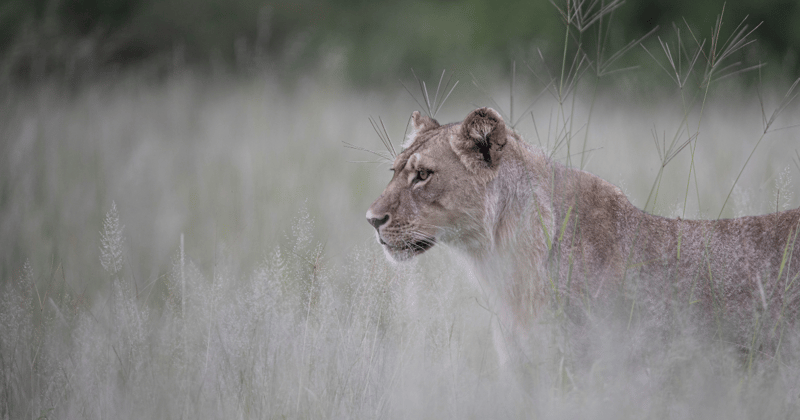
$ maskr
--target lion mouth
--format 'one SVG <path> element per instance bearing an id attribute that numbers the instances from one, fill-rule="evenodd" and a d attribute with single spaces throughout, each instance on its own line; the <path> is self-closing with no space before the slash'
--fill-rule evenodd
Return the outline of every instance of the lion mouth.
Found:
<path id="1" fill-rule="evenodd" d="M 427 238 L 413 242 L 408 242 L 398 245 L 392 245 L 385 242 L 381 239 L 381 244 L 393 251 L 411 251 L 417 254 L 424 252 L 431 248 L 435 243 L 435 238 Z"/>
<path id="2" fill-rule="evenodd" d="M 413 241 L 404 241 L 398 244 L 391 244 L 378 237 L 379 242 L 394 259 L 402 261 L 423 253 L 435 245 L 436 241 L 435 237 L 426 237 Z"/>
<path id="3" fill-rule="evenodd" d="M 420 240 L 410 244 L 409 248 L 413 250 L 418 253 L 424 252 L 431 248 L 435 243 L 435 238 L 427 238 Z"/>

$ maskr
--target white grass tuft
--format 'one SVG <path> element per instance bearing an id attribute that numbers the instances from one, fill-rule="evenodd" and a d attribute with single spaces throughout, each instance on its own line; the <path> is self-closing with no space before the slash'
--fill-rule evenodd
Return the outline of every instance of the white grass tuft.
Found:
<path id="1" fill-rule="evenodd" d="M 101 245 L 100 250 L 101 254 L 100 259 L 102 266 L 112 277 L 121 271 L 123 262 L 123 245 L 124 241 L 123 234 L 123 230 L 124 226 L 120 224 L 119 217 L 115 202 L 112 201 L 111 206 L 103 221 L 103 229 L 101 233 Z"/>
<path id="2" fill-rule="evenodd" d="M 792 208 L 792 204 L 794 196 L 791 173 L 791 168 L 788 164 L 779 174 L 775 180 L 774 189 L 775 207 L 776 211 L 783 211 Z"/>

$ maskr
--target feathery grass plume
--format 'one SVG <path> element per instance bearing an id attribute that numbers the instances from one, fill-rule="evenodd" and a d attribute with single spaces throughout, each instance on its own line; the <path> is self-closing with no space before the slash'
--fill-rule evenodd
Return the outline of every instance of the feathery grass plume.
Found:
<path id="1" fill-rule="evenodd" d="M 790 209 L 794 194 L 792 188 L 792 180 L 790 168 L 788 164 L 779 174 L 775 181 L 774 189 L 775 207 L 776 212 Z"/>
<path id="2" fill-rule="evenodd" d="M 33 317 L 34 309 L 33 294 L 32 290 L 34 278 L 30 263 L 27 259 L 23 266 L 21 276 L 16 283 L 8 284 L 0 300 L 0 414 L 7 418 L 24 418 L 23 409 L 31 406 L 35 396 L 31 395 L 35 386 L 33 381 L 36 376 L 35 365 L 36 355 L 31 351 L 31 347 L 37 344 Z"/>
<path id="3" fill-rule="evenodd" d="M 124 226 L 120 224 L 119 217 L 115 202 L 112 200 L 111 209 L 107 212 L 103 222 L 103 230 L 101 233 L 101 245 L 100 249 L 101 253 L 100 260 L 103 267 L 112 277 L 121 271 L 123 262 L 123 247 L 124 241 L 123 232 Z"/>
<path id="4" fill-rule="evenodd" d="M 761 26 L 761 22 L 751 29 L 745 23 L 749 17 L 747 15 L 723 42 L 721 33 L 724 20 L 725 4 L 716 19 L 711 31 L 710 46 L 706 39 L 700 40 L 684 18 L 684 23 L 695 45 L 692 53 L 684 43 L 681 30 L 678 26 L 673 24 L 677 39 L 675 46 L 671 47 L 669 43 L 657 38 L 667 61 L 667 65 L 662 64 L 650 50 L 645 45 L 641 45 L 644 50 L 669 77 L 681 90 L 686 86 L 690 75 L 695 74 L 696 65 L 702 55 L 705 62 L 705 66 L 699 78 L 699 88 L 704 91 L 713 82 L 738 74 L 759 69 L 764 66 L 764 62 L 752 66 L 744 67 L 741 61 L 730 63 L 725 62 L 732 55 L 755 42 L 750 36 Z"/>
<path id="5" fill-rule="evenodd" d="M 189 310 L 190 303 L 198 303 L 189 301 L 198 295 L 202 295 L 202 291 L 195 290 L 198 284 L 205 284 L 206 281 L 201 270 L 192 259 L 187 257 L 183 246 L 183 242 L 181 242 L 178 249 L 172 258 L 171 265 L 171 269 L 167 277 L 167 302 L 171 309 L 183 317 Z"/>
<path id="6" fill-rule="evenodd" d="M 580 168 L 583 169 L 588 162 L 587 157 L 592 150 L 587 150 L 589 130 L 600 79 L 608 75 L 632 69 L 639 66 L 615 68 L 615 64 L 626 54 L 655 32 L 658 27 L 654 28 L 640 38 L 632 40 L 614 53 L 607 53 L 611 23 L 614 13 L 624 2 L 620 0 L 565 0 L 562 6 L 551 0 L 551 4 L 555 7 L 561 17 L 565 27 L 564 45 L 560 68 L 555 77 L 541 51 L 537 50 L 546 77 L 542 76 L 527 62 L 527 67 L 545 87 L 543 91 L 547 91 L 558 101 L 556 125 L 565 127 L 563 143 L 567 151 L 565 161 L 568 166 L 572 165 L 572 156 L 580 155 Z M 585 124 L 576 130 L 574 118 L 577 98 L 574 93 L 581 81 L 590 69 L 594 69 L 593 91 L 590 107 Z M 584 36 L 591 27 L 596 27 L 596 51 L 586 51 L 583 46 Z M 579 153 L 572 153 L 572 140 L 580 130 L 584 130 L 583 144 Z M 571 43 L 575 52 L 571 59 L 567 57 Z M 550 152 L 551 157 L 557 153 L 555 149 Z M 569 101 L 568 109 L 564 108 Z"/>
<path id="7" fill-rule="evenodd" d="M 621 0 L 612 0 L 608 2 L 597 0 L 566 0 L 563 8 L 559 6 L 554 0 L 549 1 L 557 10 L 566 24 L 573 26 L 581 33 L 586 31 L 595 23 L 601 20 L 604 15 L 609 14 L 621 6 L 625 2 Z"/>
<path id="8" fill-rule="evenodd" d="M 640 45 L 645 51 L 678 87 L 679 89 L 683 89 L 687 84 L 689 77 L 694 74 L 694 70 L 699 58 L 703 52 L 706 40 L 704 40 L 695 48 L 694 52 L 689 53 L 683 44 L 681 28 L 673 23 L 673 29 L 676 35 L 677 41 L 675 46 L 671 47 L 669 43 L 662 40 L 660 36 L 657 38 L 668 63 L 669 69 L 643 44 Z"/>
<path id="9" fill-rule="evenodd" d="M 434 96 L 431 100 L 426 83 L 418 78 L 412 68 L 411 73 L 419 85 L 420 91 L 424 102 L 420 102 L 402 81 L 399 82 L 417 103 L 420 107 L 422 111 L 426 113 L 429 117 L 434 119 L 459 82 L 457 79 L 448 92 L 448 88 L 452 80 L 453 73 L 451 73 L 444 85 L 442 85 L 446 72 L 444 69 L 441 75 Z M 440 91 L 442 95 L 441 103 L 439 100 Z M 447 94 L 443 94 L 446 90 Z"/>
<path id="10" fill-rule="evenodd" d="M 703 51 L 705 40 L 699 43 L 691 54 L 683 44 L 681 28 L 673 24 L 673 29 L 677 38 L 676 46 L 672 47 L 658 36 L 658 40 L 669 66 L 664 66 L 644 44 L 640 45 L 645 51 L 678 87 L 681 94 L 682 104 L 684 112 L 682 120 L 672 136 L 667 147 L 667 133 L 663 132 L 663 138 L 660 146 L 654 129 L 654 137 L 657 151 L 662 164 L 661 169 L 657 175 L 656 198 L 664 168 L 668 162 L 689 144 L 694 144 L 690 149 L 692 159 L 684 201 L 684 209 L 681 216 L 685 216 L 686 203 L 688 199 L 689 183 L 694 170 L 694 153 L 697 142 L 692 142 L 699 136 L 699 124 L 702 119 L 702 109 L 698 121 L 698 128 L 693 135 L 689 126 L 689 118 L 690 112 L 701 90 L 697 90 L 688 104 L 684 95 L 688 80 L 695 72 L 695 67 Z M 678 142 L 685 134 L 686 140 L 678 146 Z M 705 104 L 705 95 L 702 102 Z"/>
<path id="11" fill-rule="evenodd" d="M 755 39 L 748 39 L 763 22 L 757 24 L 754 28 L 750 29 L 745 23 L 749 16 L 746 15 L 720 47 L 722 25 L 725 8 L 724 3 L 722 10 L 718 16 L 712 32 L 710 49 L 708 54 L 704 53 L 707 63 L 702 85 L 707 85 L 714 81 L 740 73 L 758 69 L 762 67 L 763 63 L 749 67 L 741 68 L 742 62 L 738 61 L 727 65 L 724 67 L 719 68 L 725 60 L 736 52 L 753 43 Z M 686 25 L 698 46 L 700 45 L 697 39 L 687 23 Z"/>
<path id="12" fill-rule="evenodd" d="M 313 245 L 313 236 L 314 222 L 308 211 L 306 202 L 304 203 L 298 211 L 298 214 L 291 227 L 292 238 L 294 241 L 293 252 L 303 256 L 301 253 L 305 254 Z"/>
<path id="13" fill-rule="evenodd" d="M 676 142 L 682 135 L 684 129 L 679 129 L 673 137 L 668 147 L 667 144 L 667 136 L 664 130 L 660 139 L 655 125 L 651 132 L 653 137 L 655 147 L 659 156 L 660 166 L 654 182 L 643 209 L 647 211 L 652 198 L 652 207 L 649 208 L 649 211 L 654 211 L 657 202 L 664 171 L 667 165 L 685 148 L 697 137 L 697 133 L 688 137 L 684 142 L 677 146 Z"/>
<path id="14" fill-rule="evenodd" d="M 449 86 L 452 80 L 453 72 L 449 75 L 447 80 L 445 81 L 446 70 L 443 70 L 432 99 L 427 89 L 426 83 L 418 78 L 411 68 L 412 74 L 419 85 L 423 100 L 421 102 L 408 88 L 401 80 L 400 83 L 419 106 L 421 110 L 431 118 L 435 118 L 439 111 L 460 81 L 455 81 L 453 85 Z M 379 116 L 377 120 L 369 116 L 369 121 L 389 154 L 379 152 L 343 141 L 344 147 L 369 153 L 378 157 L 380 161 L 351 161 L 355 163 L 374 163 L 383 164 L 393 162 L 397 155 L 397 152 L 382 120 Z M 403 137 L 405 138 L 407 134 L 410 122 L 409 118 Z"/>
<path id="15" fill-rule="evenodd" d="M 642 45 L 643 41 L 648 38 L 659 29 L 657 25 L 641 37 L 632 40 L 627 44 L 609 55 L 607 51 L 610 29 L 612 27 L 613 13 L 619 5 L 614 6 L 609 9 L 601 5 L 600 10 L 596 12 L 596 50 L 590 62 L 595 71 L 589 110 L 586 120 L 586 125 L 580 158 L 580 169 L 584 169 L 588 163 L 588 155 L 593 149 L 587 149 L 587 145 L 594 107 L 597 97 L 597 92 L 600 79 L 610 75 L 619 73 L 639 68 L 638 65 L 623 67 L 616 67 L 616 63 L 624 56 L 638 45 Z M 581 31 L 580 36 L 583 36 Z"/>
<path id="16" fill-rule="evenodd" d="M 776 107 L 767 119 L 764 110 L 764 102 L 759 90 L 759 98 L 761 103 L 762 115 L 762 119 L 764 126 L 763 131 L 744 163 L 742 167 L 734 181 L 728 194 L 720 209 L 718 218 L 721 217 L 735 185 L 736 185 L 756 150 L 767 134 L 773 131 L 772 126 L 777 119 L 788 107 L 800 93 L 795 91 L 800 83 L 800 78 L 797 78 L 787 91 L 781 101 Z"/>
<path id="17" fill-rule="evenodd" d="M 676 35 L 676 42 L 673 46 L 659 37 L 658 41 L 666 60 L 666 64 L 662 63 L 645 45 L 641 45 L 645 51 L 677 86 L 680 92 L 684 115 L 669 144 L 664 150 L 675 150 L 675 155 L 688 145 L 691 157 L 684 198 L 684 216 L 692 178 L 694 177 L 698 206 L 700 206 L 700 191 L 695 164 L 695 154 L 700 127 L 708 97 L 710 85 L 714 82 L 737 74 L 762 69 L 763 63 L 745 67 L 741 61 L 728 62 L 733 55 L 754 42 L 752 35 L 761 23 L 752 28 L 745 24 L 747 16 L 738 24 L 727 38 L 723 40 L 722 30 L 725 7 L 724 5 L 711 30 L 710 43 L 705 39 L 700 40 L 684 18 L 684 24 L 695 45 L 686 47 L 681 28 L 673 24 L 673 29 Z M 768 120 L 763 110 L 763 101 L 760 97 L 765 128 L 764 133 L 768 131 L 777 116 L 794 98 L 791 94 L 797 83 L 789 89 L 784 100 Z M 689 118 L 691 111 L 697 103 L 701 104 L 696 129 L 689 128 Z M 720 218 L 725 206 L 733 191 L 732 187 L 720 211 Z M 690 80 L 698 80 L 697 85 L 690 85 Z M 663 162 L 667 162 L 662 155 L 662 150 L 658 150 Z M 753 150 L 753 152 L 763 138 L 763 133 Z M 701 69 L 698 63 L 703 61 L 706 65 Z M 742 168 L 747 165 L 748 158 Z M 666 146 L 666 132 L 664 142 Z M 734 185 L 738 182 L 738 175 Z"/>
<path id="18" fill-rule="evenodd" d="M 108 347 L 113 355 L 113 360 L 110 367 L 124 383 L 128 392 L 140 395 L 144 393 L 153 395 L 152 387 L 147 383 L 151 378 L 147 372 L 138 368 L 147 364 L 150 356 L 148 344 L 149 334 L 149 320 L 150 312 L 146 305 L 140 305 L 136 292 L 131 282 L 117 276 L 112 282 L 112 291 L 107 307 L 109 316 L 102 322 L 107 330 Z"/>
<path id="19" fill-rule="evenodd" d="M 26 260 L 23 266 L 21 276 L 17 282 L 8 286 L 2 296 L 0 303 L 0 348 L 4 351 L 16 348 L 23 348 L 22 344 L 26 343 L 32 330 L 32 321 L 30 317 L 33 306 L 33 271 L 29 260 Z"/>
<path id="20" fill-rule="evenodd" d="M 282 288 L 285 293 L 284 298 L 295 306 L 304 308 L 303 317 L 308 316 L 309 310 L 319 298 L 319 286 L 321 271 L 326 261 L 324 244 L 317 242 L 314 237 L 314 220 L 310 215 L 305 204 L 299 209 L 291 227 L 291 233 L 287 235 L 287 239 L 291 245 L 288 250 L 286 261 L 283 271 L 284 276 L 281 280 L 285 283 Z"/>

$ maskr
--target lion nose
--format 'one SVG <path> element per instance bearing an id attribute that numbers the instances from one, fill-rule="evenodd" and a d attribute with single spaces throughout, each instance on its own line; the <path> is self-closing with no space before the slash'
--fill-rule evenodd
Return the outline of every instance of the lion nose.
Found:
<path id="1" fill-rule="evenodd" d="M 390 218 L 389 214 L 385 214 L 381 217 L 378 217 L 368 210 L 366 217 L 369 223 L 377 230 L 383 225 L 387 223 Z"/>

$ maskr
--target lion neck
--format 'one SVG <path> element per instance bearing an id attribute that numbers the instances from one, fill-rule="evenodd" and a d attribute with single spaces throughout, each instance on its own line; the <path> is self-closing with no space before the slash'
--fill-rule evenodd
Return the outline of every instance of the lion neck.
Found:
<path id="1" fill-rule="evenodd" d="M 472 265 L 488 299 L 500 304 L 499 311 L 508 313 L 502 317 L 515 324 L 524 326 L 537 311 L 543 302 L 545 279 L 545 268 L 549 250 L 547 232 L 552 232 L 554 227 L 550 176 L 551 164 L 543 153 L 518 140 L 508 143 L 502 161 L 499 165 L 496 177 L 487 184 L 483 219 L 482 234 L 475 236 L 480 239 L 471 241 L 471 246 L 462 248 Z"/>

